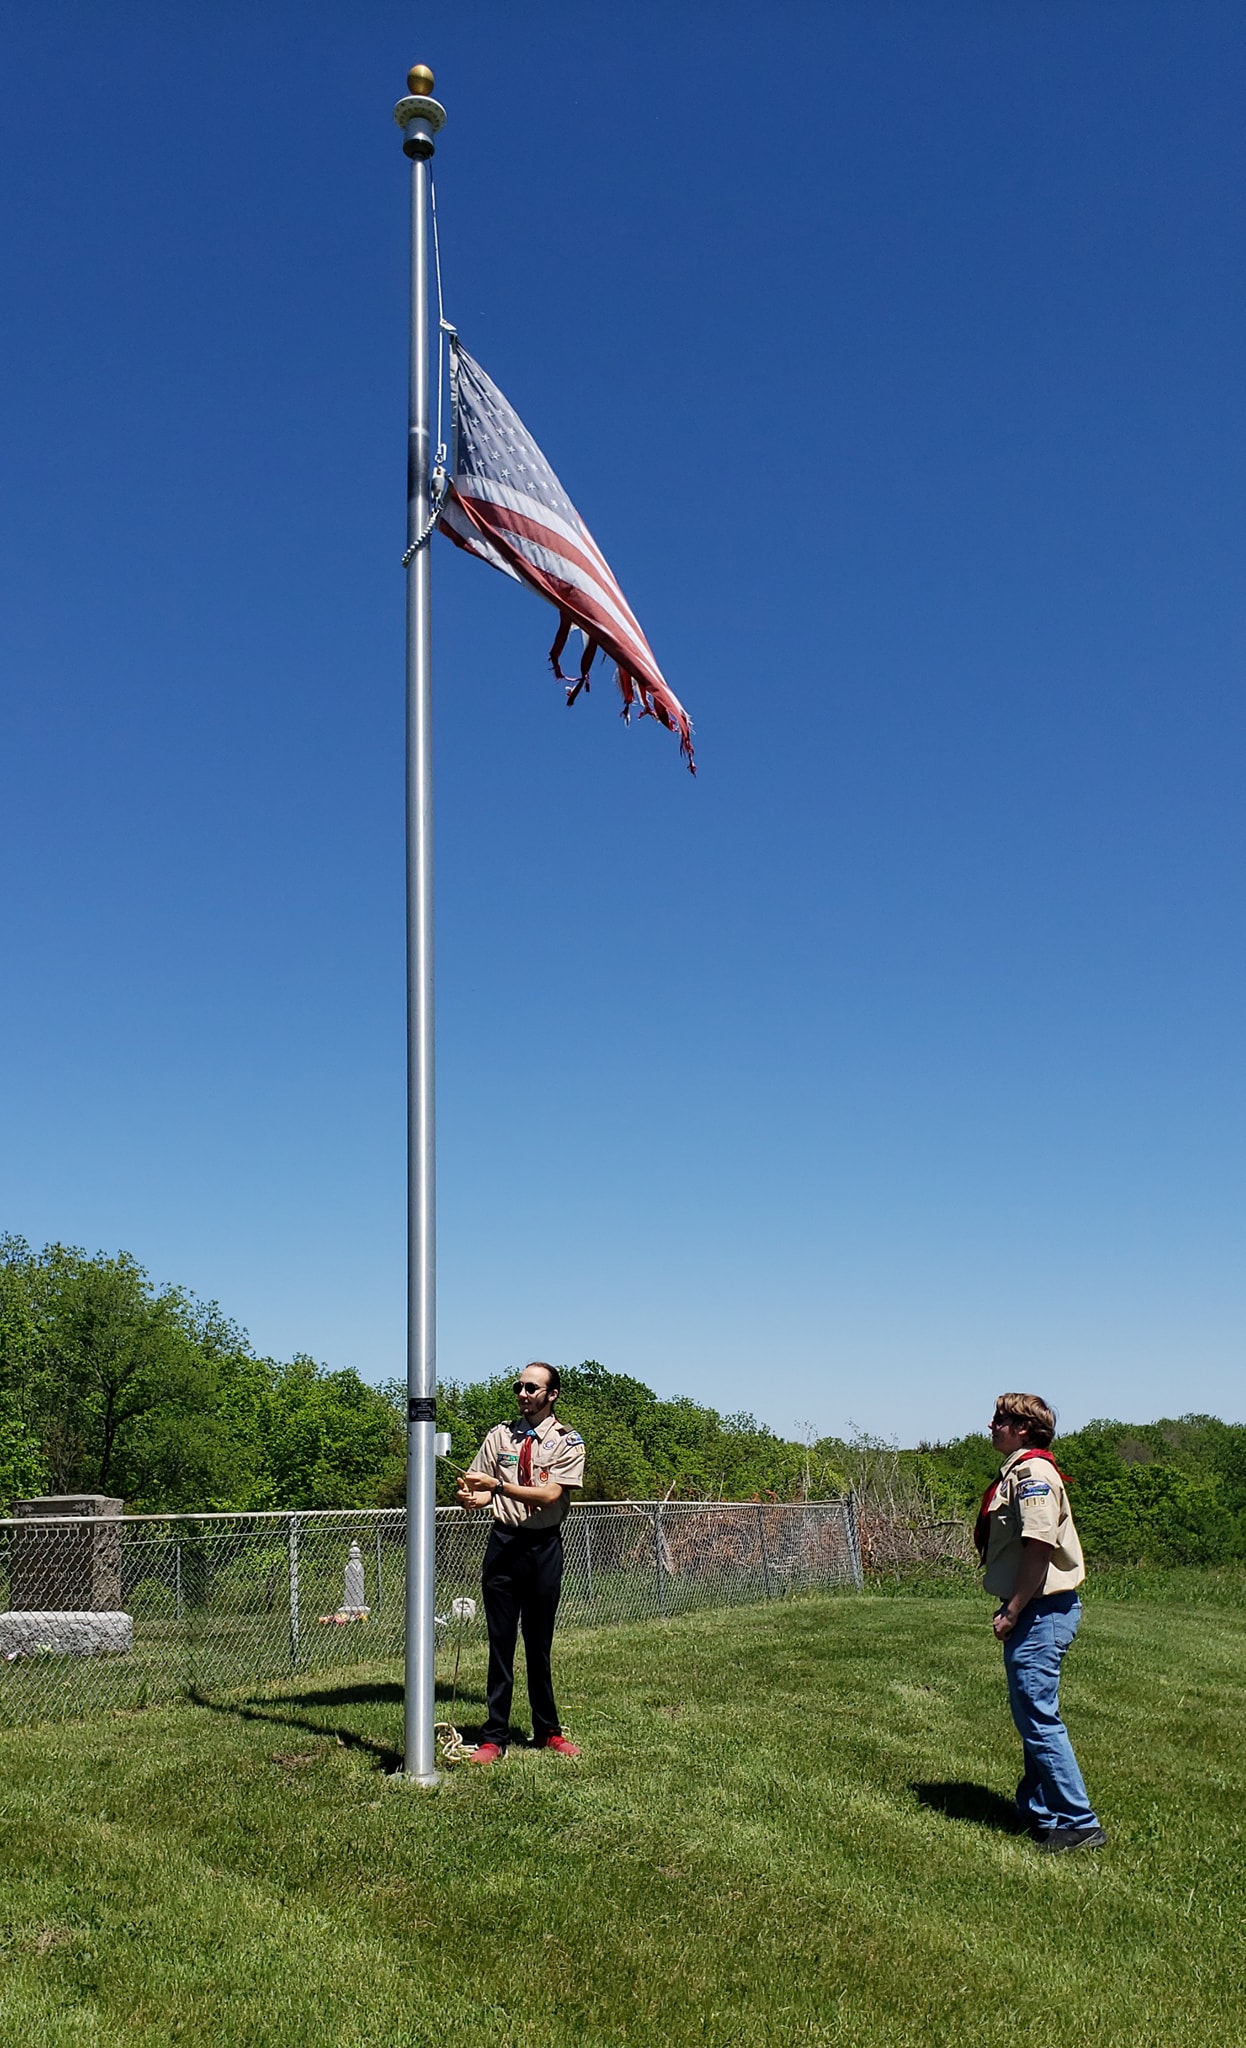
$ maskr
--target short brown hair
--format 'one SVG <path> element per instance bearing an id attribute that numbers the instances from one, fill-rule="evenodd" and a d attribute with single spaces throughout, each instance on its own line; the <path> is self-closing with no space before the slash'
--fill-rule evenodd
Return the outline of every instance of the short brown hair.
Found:
<path id="1" fill-rule="evenodd" d="M 526 1370 L 541 1369 L 547 1373 L 547 1392 L 551 1397 L 555 1397 L 560 1393 L 561 1385 L 560 1375 L 558 1369 L 545 1361 L 529 1361 Z"/>
<path id="2" fill-rule="evenodd" d="M 1012 1422 L 1024 1427 L 1030 1440 L 1036 1448 L 1048 1448 L 1056 1431 L 1056 1413 L 1039 1395 L 1027 1393 L 1005 1393 L 997 1397 L 995 1408 L 995 1420 Z"/>

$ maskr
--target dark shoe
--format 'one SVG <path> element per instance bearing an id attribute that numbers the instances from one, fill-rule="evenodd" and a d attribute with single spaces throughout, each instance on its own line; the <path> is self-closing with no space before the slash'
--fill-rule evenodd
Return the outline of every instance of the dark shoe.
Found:
<path id="1" fill-rule="evenodd" d="M 1046 1832 L 1038 1843 L 1040 1851 L 1052 1854 L 1081 1849 L 1097 1849 L 1106 1845 L 1107 1839 L 1105 1831 L 1097 1823 L 1083 1827 L 1057 1827 Z"/>
<path id="2" fill-rule="evenodd" d="M 470 1758 L 471 1763 L 480 1766 L 491 1766 L 502 1760 L 506 1752 L 494 1742 L 485 1741 L 478 1745 Z"/>

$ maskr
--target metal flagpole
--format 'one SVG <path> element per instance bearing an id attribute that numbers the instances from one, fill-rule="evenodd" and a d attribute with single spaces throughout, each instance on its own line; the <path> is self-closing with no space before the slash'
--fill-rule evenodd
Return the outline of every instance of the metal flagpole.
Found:
<path id="1" fill-rule="evenodd" d="M 404 1777 L 425 1786 L 437 1783 L 434 1731 L 435 1478 L 434 1434 L 436 1411 L 433 862 L 430 572 L 429 548 L 430 462 L 427 231 L 430 159 L 446 112 L 430 95 L 435 80 L 429 68 L 417 64 L 408 75 L 409 92 L 394 109 L 411 167 L 411 238 L 406 637 L 406 887 L 408 1103 L 408 1442 L 405 1648 Z"/>

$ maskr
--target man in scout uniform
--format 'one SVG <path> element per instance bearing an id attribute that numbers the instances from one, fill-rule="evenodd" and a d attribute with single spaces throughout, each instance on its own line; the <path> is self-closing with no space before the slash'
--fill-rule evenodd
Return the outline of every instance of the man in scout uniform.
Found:
<path id="1" fill-rule="evenodd" d="M 488 1766 L 502 1758 L 508 1742 L 517 1631 L 522 1624 L 534 1745 L 574 1758 L 580 1753 L 561 1733 L 552 1685 L 550 1652 L 563 1572 L 562 1524 L 570 1507 L 570 1490 L 583 1485 L 585 1454 L 583 1439 L 556 1419 L 554 1405 L 560 1389 L 560 1374 L 546 1362 L 535 1362 L 526 1367 L 513 1386 L 521 1418 L 492 1428 L 458 1487 L 458 1499 L 468 1508 L 491 1506 L 492 1526 L 482 1569 L 482 1588 L 489 1638 L 486 1727 L 473 1761 Z"/>
<path id="2" fill-rule="evenodd" d="M 1055 1412 L 1039 1397 L 1028 1393 L 1000 1395 L 990 1429 L 994 1448 L 1003 1458 L 1001 1476 L 985 1492 L 974 1537 L 984 1568 L 984 1587 L 1002 1602 L 993 1619 L 994 1634 L 1002 1641 L 1011 1710 L 1023 1746 L 1025 1769 L 1016 1794 L 1018 1809 L 1041 1848 L 1049 1852 L 1102 1847 L 1107 1839 L 1093 1810 L 1058 1706 L 1060 1665 L 1076 1634 L 1080 1616 L 1078 1588 L 1085 1576 L 1084 1558 L 1068 1504 L 1065 1482 L 1048 1448 L 1055 1433 Z"/>

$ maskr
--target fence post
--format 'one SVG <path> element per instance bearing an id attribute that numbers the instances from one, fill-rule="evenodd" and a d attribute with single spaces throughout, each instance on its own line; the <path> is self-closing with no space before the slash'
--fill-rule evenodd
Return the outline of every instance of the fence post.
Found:
<path id="1" fill-rule="evenodd" d="M 376 1553 L 375 1576 L 375 1605 L 379 1622 L 382 1605 L 382 1523 L 378 1517 L 375 1527 L 375 1549 Z"/>
<path id="2" fill-rule="evenodd" d="M 856 1490 L 854 1486 L 850 1491 L 846 1505 L 846 1529 L 852 1584 L 860 1590 L 864 1583 Z"/>
<path id="3" fill-rule="evenodd" d="M 291 1669 L 298 1669 L 300 1648 L 299 1578 L 299 1538 L 298 1515 L 290 1514 L 288 1522 L 289 1623 Z"/>
<path id="4" fill-rule="evenodd" d="M 665 1562 L 663 1552 L 662 1525 L 662 1504 L 657 1502 L 654 1511 L 655 1563 L 658 1610 L 661 1615 L 665 1615 L 667 1610 Z"/>
<path id="5" fill-rule="evenodd" d="M 595 1599 L 592 1562 L 591 1537 L 591 1519 L 582 1509 L 583 1519 L 584 1545 L 587 1602 L 591 1605 Z"/>
<path id="6" fill-rule="evenodd" d="M 175 1542 L 175 1615 L 178 1622 L 183 1620 L 182 1552 L 182 1543 L 180 1539 Z"/>
<path id="7" fill-rule="evenodd" d="M 767 1601 L 771 1601 L 772 1595 L 771 1579 L 765 1528 L 764 1507 L 759 1501 L 757 1508 L 758 1529 L 762 1564 L 764 1596 Z"/>

